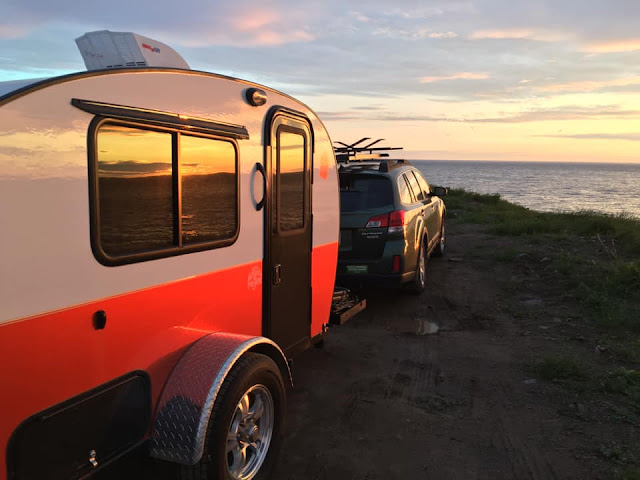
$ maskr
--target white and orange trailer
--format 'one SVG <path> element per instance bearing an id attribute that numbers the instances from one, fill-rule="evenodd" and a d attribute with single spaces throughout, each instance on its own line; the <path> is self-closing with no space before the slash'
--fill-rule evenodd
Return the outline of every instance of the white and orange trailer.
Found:
<path id="1" fill-rule="evenodd" d="M 330 312 L 338 251 L 339 197 L 335 155 L 326 129 L 313 110 L 286 94 L 243 80 L 181 68 L 142 66 L 93 70 L 45 80 L 0 83 L 0 386 L 0 479 L 81 478 L 135 450 L 181 465 L 193 478 L 259 478 L 269 472 L 282 436 L 289 357 L 322 337 Z M 167 46 L 136 36 L 148 56 Z"/>

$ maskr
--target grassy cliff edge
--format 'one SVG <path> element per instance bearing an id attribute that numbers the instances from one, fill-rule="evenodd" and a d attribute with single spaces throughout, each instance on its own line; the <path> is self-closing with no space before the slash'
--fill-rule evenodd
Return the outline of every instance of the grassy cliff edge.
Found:
<path id="1" fill-rule="evenodd" d="M 472 225 L 484 233 L 500 239 L 492 247 L 469 253 L 482 256 L 487 268 L 505 272 L 508 278 L 501 278 L 503 309 L 528 328 L 537 323 L 540 329 L 547 329 L 550 323 L 563 328 L 555 328 L 549 348 L 526 361 L 523 368 L 542 381 L 554 382 L 575 395 L 579 413 L 591 412 L 584 417 L 595 422 L 598 415 L 604 415 L 609 420 L 627 423 L 636 431 L 640 425 L 640 220 L 629 216 L 608 215 L 585 211 L 553 213 L 533 211 L 506 201 L 499 196 L 478 194 L 459 189 L 451 189 L 446 199 L 449 221 L 464 225 Z M 605 441 L 596 448 L 605 460 L 612 462 L 615 478 L 633 479 L 640 478 L 640 442 L 632 436 Z"/>

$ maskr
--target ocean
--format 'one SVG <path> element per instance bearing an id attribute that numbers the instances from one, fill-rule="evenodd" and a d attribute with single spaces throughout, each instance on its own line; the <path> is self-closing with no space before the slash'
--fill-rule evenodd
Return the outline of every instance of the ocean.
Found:
<path id="1" fill-rule="evenodd" d="M 609 214 L 625 214 L 640 218 L 640 164 L 528 162 L 458 161 L 413 160 L 410 162 L 421 171 L 430 184 L 488 194 L 498 194 L 507 201 L 540 211 L 567 212 L 586 210 Z"/>

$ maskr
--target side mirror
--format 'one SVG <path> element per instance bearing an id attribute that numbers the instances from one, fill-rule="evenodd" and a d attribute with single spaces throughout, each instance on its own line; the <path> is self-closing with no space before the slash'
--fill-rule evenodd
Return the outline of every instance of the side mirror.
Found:
<path id="1" fill-rule="evenodd" d="M 433 194 L 440 197 L 445 196 L 448 194 L 448 188 L 444 187 L 437 186 L 433 188 Z"/>

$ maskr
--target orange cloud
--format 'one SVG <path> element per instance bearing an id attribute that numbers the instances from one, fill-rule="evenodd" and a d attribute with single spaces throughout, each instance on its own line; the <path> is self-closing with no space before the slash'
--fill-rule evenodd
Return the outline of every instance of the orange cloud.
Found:
<path id="1" fill-rule="evenodd" d="M 472 40 L 497 39 L 527 39 L 546 42 L 554 42 L 568 39 L 566 34 L 543 30 L 517 29 L 508 29 L 506 30 L 481 30 L 473 32 L 468 38 Z"/>
<path id="2" fill-rule="evenodd" d="M 26 35 L 31 30 L 23 26 L 13 25 L 3 24 L 5 25 L 0 25 L 0 38 L 5 39 L 16 39 Z"/>
<path id="3" fill-rule="evenodd" d="M 625 78 L 611 80 L 597 81 L 589 81 L 571 82 L 544 86 L 539 88 L 539 90 L 547 92 L 590 92 L 609 87 L 616 87 L 634 85 L 640 84 L 640 76 L 634 76 Z"/>
<path id="4" fill-rule="evenodd" d="M 629 39 L 612 41 L 588 44 L 583 50 L 590 53 L 614 53 L 625 52 L 640 51 L 640 38 Z"/>
<path id="5" fill-rule="evenodd" d="M 291 29 L 291 26 L 282 24 L 282 17 L 271 11 L 266 10 L 260 10 L 249 16 L 243 15 L 230 19 L 231 31 L 223 32 L 212 32 L 208 39 L 224 43 L 235 43 L 242 37 L 241 43 L 247 45 L 263 45 L 274 46 L 281 45 L 292 42 L 305 42 L 313 40 L 314 36 L 306 31 L 298 29 Z"/>
<path id="6" fill-rule="evenodd" d="M 420 83 L 432 83 L 441 81 L 462 79 L 467 80 L 480 80 L 489 78 L 489 74 L 485 73 L 463 72 L 448 76 L 439 76 L 423 77 L 420 79 Z"/>

